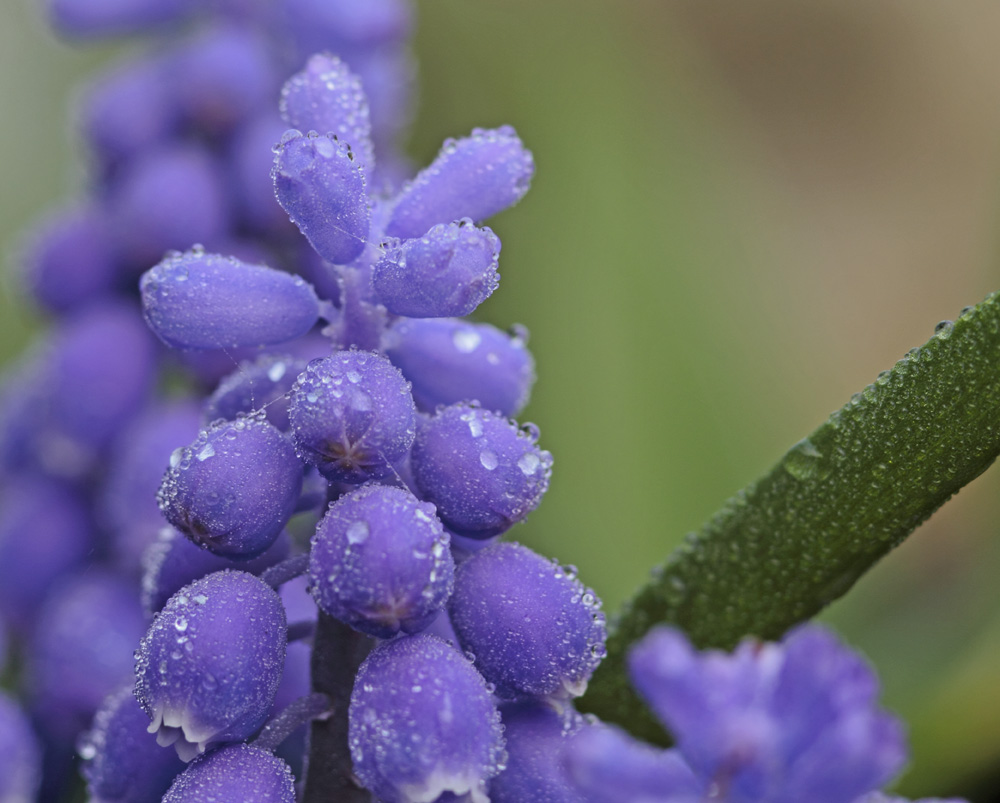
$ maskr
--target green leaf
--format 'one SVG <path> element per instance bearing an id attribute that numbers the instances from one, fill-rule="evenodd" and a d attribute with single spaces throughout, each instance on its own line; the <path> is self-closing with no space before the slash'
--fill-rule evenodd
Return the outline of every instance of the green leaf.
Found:
<path id="1" fill-rule="evenodd" d="M 607 655 L 579 706 L 640 736 L 663 743 L 666 735 L 631 689 L 626 672 L 626 649 L 656 624 L 668 623 L 682 628 L 697 646 L 729 649 L 748 634 L 772 640 L 846 592 L 863 573 L 900 542 L 963 486 L 981 474 L 1000 455 L 1000 292 L 965 313 L 955 324 L 941 324 L 929 342 L 911 352 L 834 414 L 810 436 L 795 444 L 768 474 L 733 497 L 697 533 L 693 533 L 618 616 L 609 639 Z"/>

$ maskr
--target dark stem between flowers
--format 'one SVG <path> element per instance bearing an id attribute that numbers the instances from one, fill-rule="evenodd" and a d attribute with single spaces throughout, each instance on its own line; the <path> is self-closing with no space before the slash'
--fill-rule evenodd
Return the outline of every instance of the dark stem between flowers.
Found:
<path id="1" fill-rule="evenodd" d="M 325 694 L 330 700 L 330 716 L 321 720 L 313 720 L 310 735 L 310 751 L 307 765 L 306 780 L 302 803 L 368 803 L 371 794 L 362 787 L 354 776 L 348 741 L 348 709 L 354 681 L 360 666 L 372 647 L 372 639 L 320 611 L 317 625 L 311 664 L 312 683 L 314 692 Z"/>

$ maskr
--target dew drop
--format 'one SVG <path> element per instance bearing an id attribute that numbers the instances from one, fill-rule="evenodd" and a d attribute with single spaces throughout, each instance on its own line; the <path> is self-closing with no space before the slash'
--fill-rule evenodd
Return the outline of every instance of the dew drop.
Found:
<path id="1" fill-rule="evenodd" d="M 363 521 L 354 521 L 348 528 L 346 533 L 347 539 L 350 544 L 359 544 L 365 542 L 368 538 L 370 534 L 370 530 L 368 524 Z"/>
<path id="2" fill-rule="evenodd" d="M 495 470 L 498 464 L 498 459 L 495 453 L 489 450 L 485 450 L 480 453 L 480 464 L 486 469 L 490 471 Z"/>

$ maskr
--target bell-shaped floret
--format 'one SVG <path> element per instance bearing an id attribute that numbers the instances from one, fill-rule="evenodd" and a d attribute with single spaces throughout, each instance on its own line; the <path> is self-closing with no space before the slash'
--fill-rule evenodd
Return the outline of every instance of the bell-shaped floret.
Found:
<path id="1" fill-rule="evenodd" d="M 500 718 L 485 682 L 465 656 L 435 636 L 417 635 L 382 643 L 376 647 L 359 669 L 349 707 L 349 741 L 354 770 L 363 785 L 386 803 L 430 803 L 449 791 L 458 798 L 465 794 L 472 803 L 487 803 L 486 782 L 499 772 L 505 758 Z"/>
<path id="2" fill-rule="evenodd" d="M 431 318 L 468 315 L 492 293 L 500 283 L 497 269 L 501 242 L 488 227 L 478 228 L 467 218 L 461 221 L 433 226 L 423 237 L 390 243 L 383 257 L 374 265 L 372 275 L 373 286 L 378 299 L 391 313 L 418 318 Z"/>
<path id="3" fill-rule="evenodd" d="M 304 69 L 291 77 L 282 88 L 280 105 L 281 113 L 288 127 L 302 131 L 314 131 L 335 135 L 338 140 L 349 145 L 352 153 L 368 175 L 374 167 L 374 159 L 368 103 L 360 81 L 338 57 L 328 53 L 319 53 L 310 57 Z"/>
<path id="4" fill-rule="evenodd" d="M 277 147 L 272 174 L 276 195 L 281 206 L 323 259 L 336 264 L 348 263 L 363 252 L 367 244 L 370 217 L 364 173 L 349 146 L 332 136 L 318 135 L 314 132 L 304 135 L 295 129 L 285 133 Z"/>
<path id="5" fill-rule="evenodd" d="M 440 518 L 447 527 L 460 535 L 476 538 L 487 538 L 503 532 L 526 517 L 539 503 L 548 486 L 552 463 L 551 454 L 536 446 L 537 430 L 526 432 L 507 419 L 483 409 L 464 404 L 457 404 L 440 410 L 434 417 L 420 417 L 411 456 L 411 465 L 415 482 L 422 498 L 435 504 Z"/>
<path id="6" fill-rule="evenodd" d="M 319 302 L 311 286 L 299 277 L 260 265 L 250 265 L 235 258 L 211 254 L 197 248 L 184 253 L 173 253 L 143 275 L 140 282 L 144 315 L 151 329 L 168 345 L 183 349 L 214 349 L 278 344 L 304 336 L 316 323 L 320 314 Z"/>
<path id="7" fill-rule="evenodd" d="M 154 149 L 176 132 L 180 124 L 180 113 L 173 99 L 173 83 L 166 57 L 159 52 L 147 53 L 119 61 L 87 84 L 80 102 L 80 128 L 86 143 L 105 169 L 113 167 L 145 150 Z"/>
<path id="8" fill-rule="evenodd" d="M 217 25 L 201 31 L 174 51 L 170 58 L 173 94 L 178 108 L 189 123 L 210 134 L 224 134 L 258 110 L 270 106 L 279 79 L 264 37 L 246 26 Z"/>
<path id="9" fill-rule="evenodd" d="M 76 479 L 87 473 L 118 434 L 122 425 L 138 413 L 152 392 L 157 365 L 156 345 L 136 311 L 123 303 L 105 302 L 87 308 L 63 323 L 50 337 L 31 382 L 36 383 L 33 415 L 41 419 L 29 434 L 33 446 L 32 454 L 47 473 Z"/>
<path id="10" fill-rule="evenodd" d="M 96 204 L 80 203 L 54 211 L 37 225 L 23 256 L 26 282 L 34 298 L 47 309 L 57 313 L 65 313 L 92 303 L 101 296 L 112 292 L 118 278 L 118 261 L 108 220 Z"/>
<path id="11" fill-rule="evenodd" d="M 583 718 L 568 706 L 563 712 L 544 702 L 533 700 L 506 703 L 500 706 L 508 757 L 505 768 L 490 784 L 490 803 L 523 803 L 527 801 L 545 801 L 549 803 L 588 803 L 589 799 L 580 793 L 571 782 L 564 766 L 562 753 L 571 735 L 583 727 Z M 624 795 L 621 800 L 632 799 Z"/>
<path id="12" fill-rule="evenodd" d="M 303 467 L 289 438 L 258 415 L 231 421 L 219 421 L 202 431 L 191 445 L 174 452 L 157 496 L 160 508 L 167 520 L 198 544 L 221 556 L 250 558 L 258 555 L 272 544 L 295 510 L 302 487 Z"/>
<path id="13" fill-rule="evenodd" d="M 412 384 L 412 392 L 417 409 L 432 414 L 438 407 L 465 401 L 476 401 L 482 407 L 505 416 L 516 416 L 527 402 L 535 379 L 534 361 L 526 345 L 526 332 L 522 329 L 506 333 L 489 324 L 478 324 L 458 319 L 400 319 L 386 332 L 383 341 L 386 354 Z"/>
<path id="14" fill-rule="evenodd" d="M 0 801 L 35 801 L 41 777 L 41 747 L 26 715 L 17 704 L 0 690 Z"/>
<path id="15" fill-rule="evenodd" d="M 435 225 L 465 218 L 482 221 L 516 203 L 527 192 L 534 169 L 533 156 L 523 145 L 513 128 L 505 126 L 495 129 L 474 129 L 471 136 L 457 140 L 447 140 L 433 163 L 418 174 L 399 194 L 385 235 L 406 239 L 421 237 Z"/>
<path id="16" fill-rule="evenodd" d="M 310 555 L 311 589 L 317 603 L 325 612 L 362 632 L 381 638 L 391 638 L 400 632 L 415 633 L 425 628 L 438 615 L 452 591 L 454 564 L 448 546 L 448 538 L 431 505 L 419 502 L 410 492 L 399 488 L 372 485 L 344 496 L 332 505 L 317 527 Z"/>
<path id="17" fill-rule="evenodd" d="M 239 744 L 225 747 L 197 759 L 176 779 L 161 803 L 213 803 L 217 801 L 239 801 L 243 803 L 296 803 L 294 780 L 290 769 L 284 761 L 265 750 L 246 744 Z"/>
<path id="18" fill-rule="evenodd" d="M 230 202 L 225 178 L 213 155 L 202 147 L 185 144 L 167 144 L 157 149 L 145 150 L 124 165 L 122 171 L 116 175 L 109 194 L 109 214 L 115 225 L 115 234 L 130 268 L 137 274 L 162 258 L 167 251 L 188 248 L 193 243 L 201 243 L 211 248 L 218 247 L 230 229 Z"/>
<path id="19" fill-rule="evenodd" d="M 25 630 L 29 627 L 43 598 L 92 553 L 95 546 L 94 529 L 83 501 L 71 487 L 39 475 L 25 474 L 4 483 L 0 496 L 0 610 L 15 629 Z"/>
<path id="20" fill-rule="evenodd" d="M 81 771 L 86 781 L 91 800 L 107 803 L 144 803 L 161 798 L 173 780 L 185 767 L 174 751 L 162 748 L 148 731 L 149 719 L 136 701 L 131 684 L 108 696 L 98 711 L 90 730 L 82 736 L 78 744 L 78 751 L 83 761 Z"/>
<path id="21" fill-rule="evenodd" d="M 496 685 L 498 695 L 511 698 L 521 695 L 559 699 L 583 695 L 589 678 L 605 655 L 606 625 L 597 596 L 580 582 L 573 570 L 565 568 L 523 546 L 510 542 L 494 544 L 472 555 L 456 568 L 455 591 L 448 605 L 452 624 L 463 648 L 475 655 L 476 666 L 486 679 Z"/>
<path id="22" fill-rule="evenodd" d="M 765 644 L 747 639 L 731 655 L 717 651 L 697 652 L 681 632 L 664 627 L 655 629 L 630 652 L 630 668 L 633 682 L 651 708 L 671 732 L 681 754 L 704 784 L 704 789 L 724 777 L 730 801 L 767 800 L 776 802 L 853 803 L 858 797 L 880 788 L 899 771 L 907 755 L 900 721 L 877 707 L 878 682 L 870 667 L 823 629 L 807 625 L 794 630 L 779 644 Z"/>
<path id="23" fill-rule="evenodd" d="M 111 537 L 115 564 L 132 575 L 139 574 L 143 553 L 156 540 L 165 523 L 156 501 L 156 495 L 171 454 L 195 438 L 200 428 L 199 411 L 194 402 L 186 401 L 152 404 L 139 416 L 122 429 L 111 451 L 99 500 L 102 523 L 106 526 Z"/>
<path id="24" fill-rule="evenodd" d="M 415 410 L 408 384 L 397 369 L 385 357 L 371 352 L 350 350 L 337 353 L 325 359 L 312 361 L 298 379 L 292 391 L 289 412 L 294 440 L 301 459 L 317 468 L 328 480 L 357 484 L 391 475 L 394 464 L 405 456 L 413 442 L 415 430 Z"/>
<path id="25" fill-rule="evenodd" d="M 133 584 L 109 572 L 91 567 L 54 588 L 42 606 L 33 630 L 28 652 L 28 673 L 33 687 L 34 707 L 49 734 L 66 743 L 71 743 L 76 734 L 88 725 L 107 695 L 130 679 L 135 647 L 147 626 Z"/>
<path id="26" fill-rule="evenodd" d="M 146 551 L 143 557 L 142 593 L 141 598 L 144 611 L 150 617 L 163 608 L 174 594 L 188 584 L 212 573 L 226 569 L 235 569 L 257 575 L 287 558 L 291 550 L 291 539 L 284 530 L 269 548 L 256 557 L 249 559 L 233 559 L 217 555 L 197 546 L 173 527 L 163 526 L 158 538 Z"/>
<path id="27" fill-rule="evenodd" d="M 136 654 L 136 698 L 152 721 L 148 729 L 164 747 L 173 743 L 180 757 L 188 761 L 214 744 L 245 740 L 263 726 L 276 694 L 285 659 L 287 625 L 284 608 L 277 593 L 259 578 L 245 572 L 227 570 L 196 580 L 173 596 L 151 625 Z"/>
<path id="28" fill-rule="evenodd" d="M 287 0 L 283 5 L 289 29 L 300 52 L 307 54 L 330 49 L 340 50 L 353 49 L 362 52 L 400 44 L 409 36 L 412 26 L 410 3 L 405 0 L 367 0 L 363 4 L 351 0 Z"/>
<path id="29" fill-rule="evenodd" d="M 244 362 L 231 374 L 222 381 L 204 405 L 204 418 L 207 423 L 221 419 L 234 420 L 240 415 L 262 410 L 270 424 L 283 431 L 287 431 L 289 427 L 287 394 L 293 386 L 297 377 L 306 367 L 306 360 L 284 355 L 262 355 L 252 362 Z"/>

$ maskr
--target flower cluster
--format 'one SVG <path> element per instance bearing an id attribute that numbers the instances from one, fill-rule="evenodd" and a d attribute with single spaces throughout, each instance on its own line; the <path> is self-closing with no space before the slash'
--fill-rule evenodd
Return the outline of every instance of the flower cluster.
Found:
<path id="1" fill-rule="evenodd" d="M 525 333 L 463 320 L 499 286 L 500 238 L 482 222 L 522 199 L 534 171 L 533 157 L 512 128 L 480 129 L 445 144 L 432 164 L 412 175 L 392 144 L 406 116 L 408 6 L 398 0 L 370 2 L 215 0 L 207 10 L 191 0 L 51 1 L 52 18 L 69 35 L 102 37 L 163 26 L 184 32 L 95 82 L 84 101 L 83 131 L 94 158 L 94 194 L 43 223 L 26 255 L 30 287 L 39 303 L 59 317 L 48 340 L 7 383 L 0 430 L 0 663 L 8 627 L 24 656 L 27 707 L 0 695 L 0 800 L 61 799 L 77 749 L 91 799 L 111 802 L 303 801 L 376 799 L 387 803 L 583 801 L 875 803 L 906 759 L 901 726 L 877 706 L 877 685 L 868 667 L 821 629 L 800 628 L 776 646 L 747 641 L 732 654 L 698 652 L 677 631 L 655 630 L 632 651 L 633 681 L 676 741 L 675 749 L 654 748 L 575 710 L 605 652 L 606 624 L 598 597 L 568 568 L 502 536 L 536 509 L 549 485 L 553 462 L 533 424 L 517 424 L 535 377 Z M 159 381 L 173 390 L 168 402 L 154 392 Z"/>

